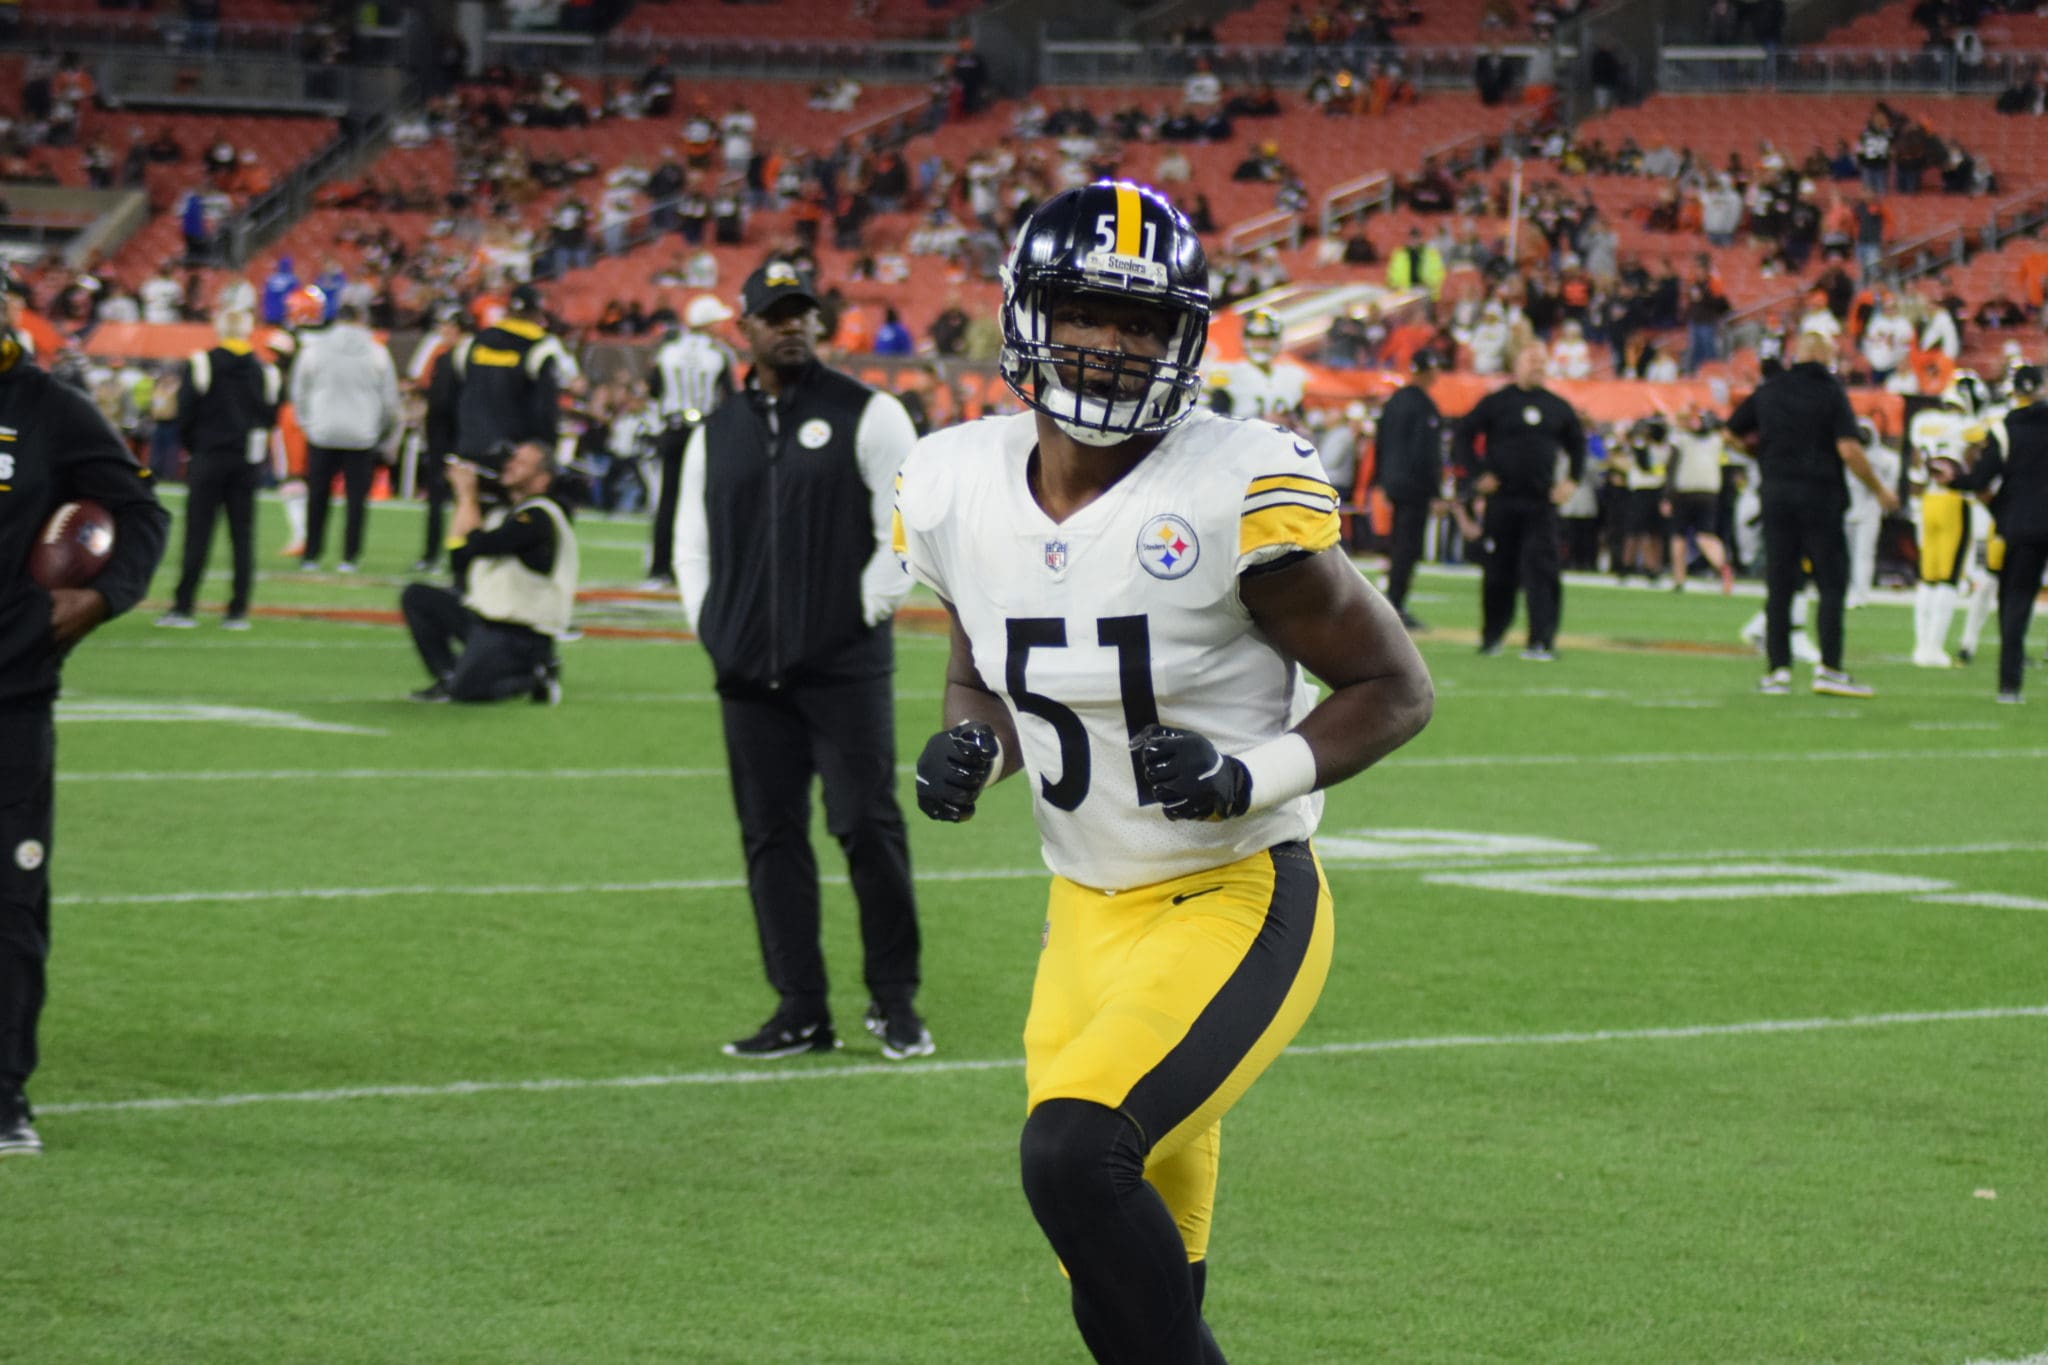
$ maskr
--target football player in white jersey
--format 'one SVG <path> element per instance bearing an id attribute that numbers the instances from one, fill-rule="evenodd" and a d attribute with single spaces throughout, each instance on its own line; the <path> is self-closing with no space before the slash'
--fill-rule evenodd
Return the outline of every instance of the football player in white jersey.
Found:
<path id="1" fill-rule="evenodd" d="M 1282 357 L 1283 330 L 1277 318 L 1266 310 L 1254 310 L 1243 323 L 1242 338 L 1246 361 L 1218 367 L 1212 381 L 1228 399 L 1227 413 L 1233 417 L 1264 420 L 1299 430 L 1308 373 L 1299 365 Z"/>
<path id="2" fill-rule="evenodd" d="M 1098 1361 L 1216 1365 L 1225 1360 L 1201 1318 L 1221 1118 L 1303 1025 L 1331 960 L 1333 907 L 1311 844 L 1325 787 L 1355 775 L 1417 734 L 1433 706 L 1430 676 L 1392 608 L 1338 549 L 1337 499 L 1313 447 L 1274 425 L 1218 416 L 1198 404 L 1209 311 L 1205 254 L 1185 218 L 1154 191 L 1107 180 L 1053 196 L 1025 224 L 1005 270 L 1003 375 L 1031 411 L 951 428 L 920 441 L 899 476 L 898 545 L 911 570 L 945 600 L 953 621 L 944 720 L 917 763 L 919 806 L 936 820 L 967 820 L 987 784 L 1023 772 L 1053 879 L 1025 1040 L 1029 1113 L 1020 1143 L 1024 1193 L 1070 1279 L 1080 1334 Z M 1306 675 L 1331 689 L 1318 704 Z"/>

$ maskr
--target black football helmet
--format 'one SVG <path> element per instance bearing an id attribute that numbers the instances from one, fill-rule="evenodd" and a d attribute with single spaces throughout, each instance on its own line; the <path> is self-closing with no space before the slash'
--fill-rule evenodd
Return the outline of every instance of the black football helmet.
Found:
<path id="1" fill-rule="evenodd" d="M 1187 417 L 1199 399 L 1210 309 L 1206 255 L 1188 220 L 1156 191 L 1127 182 L 1105 180 L 1057 194 L 1038 208 L 1023 226 L 1004 271 L 1002 376 L 1023 403 L 1051 417 L 1065 434 L 1086 445 L 1111 446 L 1135 436 L 1165 433 Z M 1053 298 L 1072 293 L 1091 293 L 1162 307 L 1176 318 L 1163 357 L 1156 360 L 1119 351 L 1052 345 L 1048 335 Z M 1067 388 L 1058 378 L 1060 364 L 1103 372 L 1116 381 L 1141 372 L 1146 382 L 1142 396 L 1130 399 L 1093 397 Z"/>
<path id="2" fill-rule="evenodd" d="M 1277 317 L 1269 311 L 1260 309 L 1254 311 L 1245 319 L 1242 330 L 1242 344 L 1246 355 L 1252 360 L 1263 365 L 1270 365 L 1280 354 L 1283 347 L 1283 330 Z"/>

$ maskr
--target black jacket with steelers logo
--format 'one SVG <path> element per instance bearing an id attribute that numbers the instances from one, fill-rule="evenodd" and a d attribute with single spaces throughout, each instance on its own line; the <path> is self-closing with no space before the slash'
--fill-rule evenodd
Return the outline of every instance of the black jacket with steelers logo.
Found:
<path id="1" fill-rule="evenodd" d="M 703 502 L 713 570 L 696 629 L 713 662 L 721 693 L 798 682 L 845 681 L 887 675 L 894 666 L 891 630 L 864 623 L 860 579 L 876 545 L 869 495 L 856 452 L 858 427 L 876 390 L 814 361 L 772 401 L 750 381 L 739 396 L 718 406 L 691 438 L 705 449 Z"/>
<path id="2" fill-rule="evenodd" d="M 113 557 L 91 586 L 105 597 L 112 616 L 126 611 L 141 599 L 165 546 L 169 519 L 125 443 L 84 393 L 59 381 L 23 357 L 11 338 L 0 337 L 0 710 L 18 710 L 46 704 L 57 693 L 62 657 L 51 640 L 51 597 L 29 577 L 28 561 L 34 541 L 52 512 L 66 501 L 92 500 L 106 508 L 117 524 Z"/>
<path id="3" fill-rule="evenodd" d="M 1547 500 L 1558 477 L 1557 461 L 1560 454 L 1567 456 L 1570 480 L 1577 482 L 1583 478 L 1585 443 L 1583 428 L 1571 404 L 1546 388 L 1526 389 L 1512 383 L 1484 397 L 1456 426 L 1456 456 L 1472 478 L 1489 472 L 1499 480 L 1499 497 Z M 1484 451 L 1475 450 L 1475 442 L 1484 437 Z"/>
<path id="4" fill-rule="evenodd" d="M 552 449 L 559 430 L 559 394 L 564 378 L 574 373 L 574 364 L 560 342 L 538 324 L 518 317 L 508 317 L 459 344 L 453 356 L 459 391 L 456 403 L 455 453 L 469 459 L 481 459 L 499 445 L 538 441 Z"/>

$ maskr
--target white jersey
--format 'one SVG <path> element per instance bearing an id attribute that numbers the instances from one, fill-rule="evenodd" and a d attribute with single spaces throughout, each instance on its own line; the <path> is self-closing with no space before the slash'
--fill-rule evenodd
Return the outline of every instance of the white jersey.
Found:
<path id="1" fill-rule="evenodd" d="M 1963 462 L 1975 431 L 1982 426 L 1981 419 L 1951 409 L 1929 408 L 1917 413 L 1910 423 L 1909 434 L 1913 448 L 1917 451 L 1923 470 L 1929 461 L 1940 458 Z"/>
<path id="2" fill-rule="evenodd" d="M 1237 418 L 1284 421 L 1300 410 L 1305 396 L 1307 373 L 1301 366 L 1279 359 L 1268 369 L 1247 361 L 1219 366 L 1214 376 L 1230 400 L 1230 415 Z"/>
<path id="3" fill-rule="evenodd" d="M 1258 633 L 1238 593 L 1240 573 L 1297 552 L 1318 552 L 1338 542 L 1337 497 L 1312 446 L 1277 427 L 1196 411 L 1112 488 L 1059 524 L 1050 520 L 1029 491 L 1027 465 L 1037 440 L 1035 413 L 989 418 L 927 435 L 911 452 L 899 479 L 897 546 L 912 574 L 954 606 L 981 678 L 1003 699 L 1015 720 L 1046 862 L 1055 873 L 1088 887 L 1119 891 L 1223 865 L 1315 832 L 1324 801 L 1318 792 L 1231 821 L 1170 822 L 1138 783 L 1129 738 L 1153 720 L 1201 732 L 1225 754 L 1241 753 L 1292 729 L 1311 709 L 1314 695 L 1302 671 Z"/>
<path id="4" fill-rule="evenodd" d="M 1850 522 L 1882 518 L 1882 509 L 1875 496 L 1855 474 L 1845 468 L 1844 475 L 1849 497 L 1847 518 Z M 1896 489 L 1902 461 L 1897 451 L 1882 443 L 1874 443 L 1864 447 L 1866 458 L 1873 473 L 1883 486 Z"/>

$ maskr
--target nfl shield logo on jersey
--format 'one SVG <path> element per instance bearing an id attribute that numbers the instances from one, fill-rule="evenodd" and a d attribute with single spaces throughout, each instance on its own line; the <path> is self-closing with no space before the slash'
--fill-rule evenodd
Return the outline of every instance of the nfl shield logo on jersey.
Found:
<path id="1" fill-rule="evenodd" d="M 1068 547 L 1066 541 L 1054 539 L 1046 541 L 1043 546 L 1043 562 L 1046 568 L 1056 574 L 1063 572 L 1067 568 L 1068 558 Z"/>
<path id="2" fill-rule="evenodd" d="M 1184 519 L 1172 514 L 1162 514 L 1147 522 L 1138 539 L 1138 555 L 1146 571 L 1156 578 L 1170 580 L 1179 578 L 1192 571 L 1199 557 L 1199 546 L 1192 526 Z"/>

